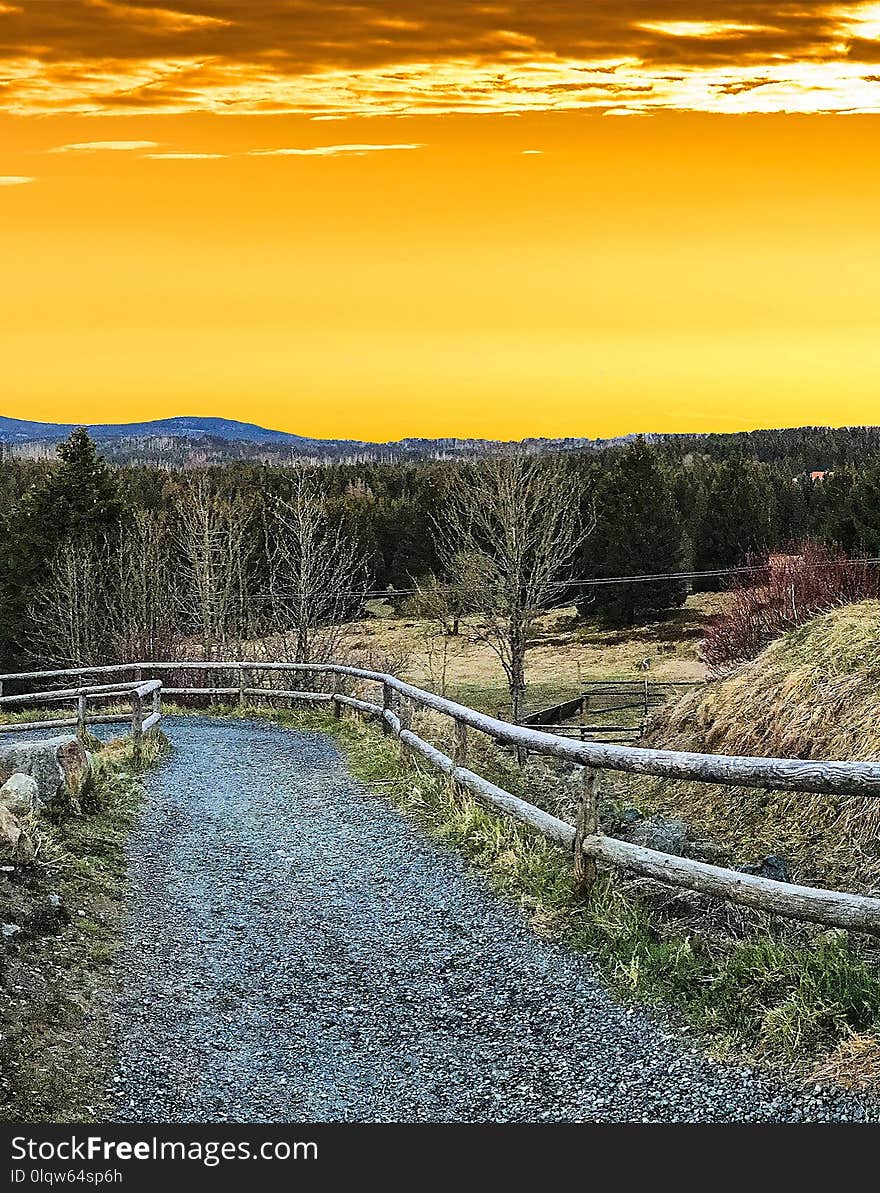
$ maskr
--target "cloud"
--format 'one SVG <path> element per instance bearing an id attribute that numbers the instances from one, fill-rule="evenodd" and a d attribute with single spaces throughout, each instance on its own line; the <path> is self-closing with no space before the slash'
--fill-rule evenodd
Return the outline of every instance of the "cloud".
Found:
<path id="1" fill-rule="evenodd" d="M 766 31 L 766 26 L 745 24 L 734 21 L 714 21 L 683 20 L 679 21 L 645 21 L 637 23 L 637 27 L 643 30 L 675 37 L 692 38 L 715 38 L 727 36 L 743 37 L 750 33 Z"/>
<path id="2" fill-rule="evenodd" d="M 0 176 L 0 187 L 21 185 L 34 182 L 35 178 L 27 176 Z"/>
<path id="3" fill-rule="evenodd" d="M 831 0 L 590 0 L 505 0 L 476 4 L 471 0 L 280 0 L 160 0 L 154 4 L 120 0 L 52 0 L 16 5 L 0 2 L 0 108 L 17 113 L 53 112 L 105 114 L 209 112 L 242 114 L 299 113 L 318 119 L 353 116 L 584 110 L 643 112 L 665 109 L 709 111 L 880 111 L 880 91 L 868 78 L 880 55 L 880 2 L 836 3 Z"/>
<path id="4" fill-rule="evenodd" d="M 388 151 L 411 151 L 425 148 L 425 144 L 415 143 L 392 143 L 388 144 L 341 144 L 302 148 L 279 148 L 250 151 L 249 156 L 318 156 L 322 157 L 339 156 L 362 156 L 373 153 Z"/>
<path id="5" fill-rule="evenodd" d="M 173 151 L 168 152 L 150 153 L 146 153 L 144 157 L 154 160 L 213 160 L 224 159 L 230 155 L 218 153 Z"/>
<path id="6" fill-rule="evenodd" d="M 125 141 L 98 141 L 67 144 L 53 148 L 50 152 L 56 153 L 79 152 L 90 153 L 94 152 L 109 151 L 135 152 L 158 148 L 160 143 L 152 141 L 143 141 L 127 140 Z"/>

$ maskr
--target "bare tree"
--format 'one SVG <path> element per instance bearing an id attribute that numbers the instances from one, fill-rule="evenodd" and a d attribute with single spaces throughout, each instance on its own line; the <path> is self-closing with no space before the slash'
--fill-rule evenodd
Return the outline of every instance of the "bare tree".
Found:
<path id="1" fill-rule="evenodd" d="M 534 631 L 535 619 L 565 587 L 559 583 L 587 531 L 582 525 L 577 502 L 558 461 L 544 457 L 513 453 L 496 456 L 470 469 L 460 471 L 445 508 L 437 523 L 441 560 L 458 596 L 466 600 L 465 612 L 471 633 L 491 647 L 498 657 L 506 678 L 513 722 L 521 719 L 526 683 L 526 651 Z"/>
<path id="2" fill-rule="evenodd" d="M 42 661 L 64 666 L 81 667 L 101 664 L 106 661 L 109 644 L 109 605 L 111 597 L 110 554 L 106 538 L 94 535 L 68 537 L 57 550 L 51 562 L 48 576 L 30 603 L 28 619 L 33 627 L 29 645 L 32 655 Z"/>
<path id="3" fill-rule="evenodd" d="M 114 658 L 120 662 L 174 658 L 180 636 L 176 619 L 171 614 L 175 601 L 172 553 L 167 524 L 161 516 L 142 509 L 136 509 L 125 523 L 112 553 L 113 591 L 111 620 Z"/>
<path id="4" fill-rule="evenodd" d="M 446 696 L 450 657 L 461 652 L 462 645 L 459 633 L 462 613 L 468 606 L 467 595 L 455 584 L 442 582 L 432 575 L 420 582 L 416 582 L 416 592 L 409 603 L 407 612 L 424 622 L 423 640 L 425 655 L 425 670 L 432 687 L 439 695 Z"/>
<path id="5" fill-rule="evenodd" d="M 360 609 L 364 587 L 365 562 L 359 546 L 340 521 L 330 518 L 325 489 L 316 470 L 302 468 L 291 473 L 289 498 L 279 502 L 265 528 L 270 615 L 277 652 L 286 661 L 308 663 L 337 660 L 348 620 Z"/>
<path id="6" fill-rule="evenodd" d="M 181 588 L 178 602 L 185 622 L 199 638 L 206 660 L 229 648 L 242 655 L 251 627 L 253 572 L 255 543 L 252 502 L 240 494 L 226 496 L 207 476 L 199 475 L 189 479 L 180 500 L 176 538 L 182 562 Z"/>

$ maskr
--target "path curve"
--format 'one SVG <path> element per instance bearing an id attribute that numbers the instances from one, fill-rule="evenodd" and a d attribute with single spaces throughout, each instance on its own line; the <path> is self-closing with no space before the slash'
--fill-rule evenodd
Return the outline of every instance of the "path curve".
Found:
<path id="1" fill-rule="evenodd" d="M 809 1121 L 876 1120 L 875 1112 L 844 1096 L 795 1092 L 743 1069 L 712 1063 L 643 1012 L 623 1009 L 602 989 L 587 959 L 539 937 L 453 853 L 428 840 L 378 793 L 351 779 L 333 742 L 322 734 L 284 730 L 265 723 L 192 717 L 167 719 L 174 752 L 146 778 L 147 800 L 130 844 L 131 890 L 118 1008 L 120 1059 L 112 1094 L 117 1121 L 156 1122 Z"/>

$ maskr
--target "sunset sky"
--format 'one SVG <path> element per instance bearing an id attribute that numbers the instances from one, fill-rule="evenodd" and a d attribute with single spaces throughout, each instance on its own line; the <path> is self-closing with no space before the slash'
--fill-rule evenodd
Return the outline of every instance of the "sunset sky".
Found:
<path id="1" fill-rule="evenodd" d="M 727 430 L 762 426 L 880 423 L 880 4 L 698 0 L 539 0 L 485 3 L 450 0 L 367 0 L 349 4 L 287 0 L 0 0 L 0 414 L 40 420 L 114 422 L 182 414 L 223 415 L 310 435 L 382 440 L 407 436 L 604 436 L 641 430 Z"/>

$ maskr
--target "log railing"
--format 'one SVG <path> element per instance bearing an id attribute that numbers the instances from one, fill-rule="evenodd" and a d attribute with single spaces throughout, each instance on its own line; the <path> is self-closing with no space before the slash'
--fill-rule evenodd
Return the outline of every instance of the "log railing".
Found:
<path id="1" fill-rule="evenodd" d="M 71 715 L 12 722 L 0 723 L 0 733 L 67 728 L 75 728 L 78 738 L 84 740 L 89 726 L 107 724 L 124 724 L 129 726 L 136 760 L 140 759 L 144 734 L 160 725 L 162 717 L 162 683 L 160 679 L 141 680 L 137 677 L 134 681 L 74 687 L 0 696 L 0 714 L 5 709 L 25 705 L 71 705 Z M 93 707 L 95 703 L 117 705 L 123 703 L 130 704 L 131 711 L 96 712 Z M 64 675 L 82 677 L 82 673 L 67 671 Z"/>
<path id="2" fill-rule="evenodd" d="M 234 698 L 241 704 L 271 698 L 332 706 L 338 717 L 346 707 L 379 720 L 388 733 L 481 801 L 526 824 L 573 853 L 579 878 L 589 886 L 597 860 L 646 877 L 773 913 L 845 929 L 880 935 L 880 898 L 786 883 L 659 852 L 606 836 L 599 831 L 597 803 L 600 773 L 606 770 L 707 783 L 844 797 L 880 798 L 880 763 L 739 757 L 571 740 L 494 718 L 386 674 L 345 665 L 225 661 L 143 663 L 121 666 L 0 675 L 0 684 L 11 681 L 19 683 L 132 672 L 137 676 L 192 672 L 229 674 L 236 682 L 220 686 L 158 688 L 167 695 Z M 474 730 L 518 751 L 553 757 L 582 768 L 582 791 L 576 823 L 572 825 L 498 787 L 468 767 L 468 730 Z M 452 719 L 454 748 L 452 758 L 412 730 L 412 708 L 428 709 Z M 256 687 L 246 681 L 257 673 L 281 680 L 288 675 L 330 678 L 331 691 L 299 690 L 286 686 Z M 381 697 L 369 701 L 342 691 L 345 680 L 377 685 Z M 90 691 L 157 691 L 149 685 L 106 684 L 100 689 L 68 689 L 64 698 Z M 45 701 L 48 693 L 37 692 L 13 700 Z M 142 729 L 155 722 L 151 716 L 142 722 Z"/>

